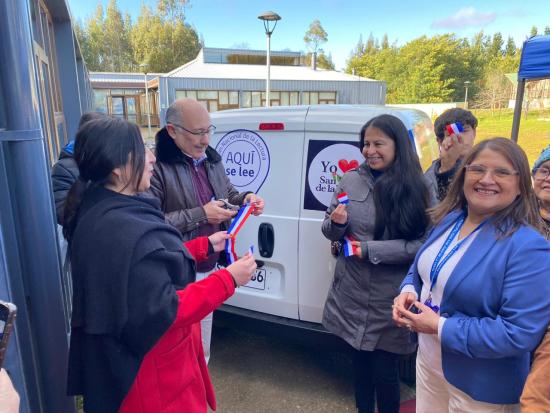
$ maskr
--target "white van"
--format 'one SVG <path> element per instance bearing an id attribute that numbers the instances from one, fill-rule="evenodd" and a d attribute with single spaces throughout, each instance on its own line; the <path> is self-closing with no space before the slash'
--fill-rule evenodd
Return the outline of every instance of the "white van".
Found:
<path id="1" fill-rule="evenodd" d="M 402 120 L 408 129 L 424 170 L 430 166 L 438 151 L 431 120 L 421 111 L 383 106 L 357 105 L 320 105 L 230 110 L 212 114 L 212 122 L 217 128 L 210 144 L 221 154 L 228 177 L 239 191 L 253 191 L 263 197 L 266 205 L 263 215 L 250 217 L 237 237 L 236 248 L 238 256 L 247 251 L 250 245 L 254 245 L 254 254 L 260 265 L 253 280 L 227 301 L 222 311 L 263 320 L 274 321 L 311 329 L 312 323 L 320 323 L 327 293 L 333 277 L 335 260 L 330 251 L 330 242 L 321 234 L 321 225 L 325 212 L 339 180 L 345 171 L 358 165 L 364 161 L 358 146 L 360 129 L 372 117 L 385 113 L 394 115 Z"/>

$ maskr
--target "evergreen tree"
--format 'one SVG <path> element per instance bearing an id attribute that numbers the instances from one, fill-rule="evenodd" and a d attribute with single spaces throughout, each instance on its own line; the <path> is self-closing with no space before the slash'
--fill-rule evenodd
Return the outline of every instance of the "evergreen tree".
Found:
<path id="1" fill-rule="evenodd" d="M 505 51 L 505 55 L 508 56 L 515 56 L 516 52 L 516 46 L 514 40 L 509 35 L 507 42 Z"/>
<path id="2" fill-rule="evenodd" d="M 388 36 L 387 34 L 384 34 L 382 41 L 381 48 L 384 49 L 388 49 L 390 47 L 389 43 Z"/>
<path id="3" fill-rule="evenodd" d="M 201 42 L 195 29 L 185 23 L 184 16 L 185 8 L 189 6 L 188 0 L 157 0 L 157 7 L 155 11 L 143 5 L 135 25 L 133 25 L 129 14 L 122 15 L 115 0 L 110 0 L 106 10 L 99 4 L 93 14 L 88 18 L 84 24 L 77 22 L 75 29 L 87 67 L 92 71 L 137 71 L 140 64 L 147 63 L 149 72 L 167 72 L 180 66 L 195 58 L 201 47 Z"/>
<path id="4" fill-rule="evenodd" d="M 496 57 L 502 55 L 502 48 L 504 43 L 503 40 L 502 35 L 499 31 L 493 35 L 492 41 L 489 48 L 489 56 L 494 57 Z"/>
<path id="5" fill-rule="evenodd" d="M 424 36 L 413 40 L 400 47 L 394 45 L 389 47 L 389 42 L 382 40 L 382 48 L 378 47 L 379 41 L 371 35 L 360 53 L 353 53 L 348 61 L 346 72 L 387 82 L 387 103 L 416 103 L 464 101 L 464 81 L 470 81 L 469 93 L 473 101 L 477 95 L 492 96 L 483 104 L 489 107 L 500 106 L 503 101 L 503 97 L 508 95 L 511 84 L 504 75 L 518 70 L 520 53 L 516 53 L 516 48 L 512 38 L 508 38 L 506 49 L 500 32 L 490 37 L 479 31 L 470 41 L 465 38 L 459 39 L 450 34 L 428 37 Z"/>

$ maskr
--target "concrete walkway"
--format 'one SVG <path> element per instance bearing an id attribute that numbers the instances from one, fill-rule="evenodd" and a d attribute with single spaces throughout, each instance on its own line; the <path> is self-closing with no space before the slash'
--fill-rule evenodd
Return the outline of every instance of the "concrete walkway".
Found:
<path id="1" fill-rule="evenodd" d="M 285 413 L 300 412 L 335 413 L 356 412 L 353 393 L 352 370 L 350 355 L 333 352 L 322 352 L 296 345 L 290 342 L 236 330 L 215 327 L 212 340 L 211 358 L 209 367 L 217 396 L 219 413 Z M 402 384 L 402 401 L 414 398 L 414 390 Z"/>

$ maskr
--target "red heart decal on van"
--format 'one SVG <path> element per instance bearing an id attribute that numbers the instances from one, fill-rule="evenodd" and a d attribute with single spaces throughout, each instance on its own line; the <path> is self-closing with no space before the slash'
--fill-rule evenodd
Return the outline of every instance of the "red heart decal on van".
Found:
<path id="1" fill-rule="evenodd" d="M 346 159 L 339 159 L 338 164 L 339 168 L 345 173 L 350 170 L 352 170 L 358 167 L 359 165 L 358 161 L 356 160 L 352 160 L 348 162 Z"/>

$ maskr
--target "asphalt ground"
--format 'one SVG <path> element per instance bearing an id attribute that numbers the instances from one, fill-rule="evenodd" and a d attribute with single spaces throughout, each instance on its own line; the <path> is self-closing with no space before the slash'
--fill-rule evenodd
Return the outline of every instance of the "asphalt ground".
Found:
<path id="1" fill-rule="evenodd" d="M 282 413 L 301 412 L 334 413 L 356 412 L 353 391 L 352 367 L 350 354 L 302 346 L 289 340 L 226 328 L 215 326 L 213 332 L 209 368 L 216 393 L 218 406 L 217 413 Z M 414 397 L 414 390 L 402 383 L 401 397 L 403 401 Z"/>

